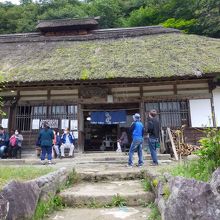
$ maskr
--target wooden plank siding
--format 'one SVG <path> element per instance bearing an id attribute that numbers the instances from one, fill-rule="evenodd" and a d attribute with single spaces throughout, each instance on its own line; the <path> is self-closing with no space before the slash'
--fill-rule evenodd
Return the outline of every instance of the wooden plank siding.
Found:
<path id="1" fill-rule="evenodd" d="M 105 104 L 106 108 L 110 106 L 124 103 L 125 109 L 127 103 L 137 103 L 139 107 L 139 111 L 144 121 L 145 121 L 145 103 L 157 101 L 170 101 L 185 100 L 201 98 L 212 98 L 209 82 L 209 79 L 198 79 L 194 80 L 179 80 L 155 82 L 146 82 L 139 80 L 139 82 L 127 82 L 125 79 L 124 83 L 117 82 L 119 81 L 98 83 L 84 82 L 77 84 L 60 84 L 56 86 L 47 86 L 42 84 L 37 87 L 27 86 L 29 85 L 13 88 L 13 92 L 9 89 L 1 92 L 0 96 L 6 97 L 14 97 L 17 102 L 16 105 L 11 108 L 11 119 L 10 126 L 14 128 L 15 124 L 16 106 L 23 105 L 60 105 L 64 104 L 69 105 L 73 104 L 78 106 L 78 112 L 79 142 L 80 150 L 83 151 L 84 137 L 84 127 L 83 120 L 84 122 L 83 107 L 86 105 L 89 109 L 89 106 Z M 108 88 L 108 95 L 113 95 L 113 103 L 108 103 L 107 97 L 99 97 L 83 98 L 80 94 L 80 90 L 87 89 L 87 86 L 92 87 L 98 87 L 100 86 Z M 201 135 L 201 133 L 194 129 L 188 128 L 185 133 L 187 142 L 196 143 Z M 24 144 L 31 145 L 35 144 L 37 132 L 33 131 L 25 131 L 23 134 L 25 139 Z"/>

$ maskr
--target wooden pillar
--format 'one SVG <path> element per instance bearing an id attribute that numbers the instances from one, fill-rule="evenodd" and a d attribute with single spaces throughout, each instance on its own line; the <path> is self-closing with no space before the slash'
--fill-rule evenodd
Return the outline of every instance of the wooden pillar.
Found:
<path id="1" fill-rule="evenodd" d="M 84 115 L 83 113 L 82 104 L 78 104 L 78 148 L 79 152 L 84 152 Z"/>
<path id="2" fill-rule="evenodd" d="M 140 94 L 141 102 L 139 104 L 140 113 L 141 119 L 143 124 L 145 125 L 145 108 L 143 98 L 143 86 L 141 86 L 140 89 Z"/>

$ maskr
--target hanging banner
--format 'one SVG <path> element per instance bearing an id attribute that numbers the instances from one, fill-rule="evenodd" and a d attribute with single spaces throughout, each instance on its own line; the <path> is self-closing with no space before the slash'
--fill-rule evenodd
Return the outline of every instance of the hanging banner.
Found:
<path id="1" fill-rule="evenodd" d="M 9 128 L 8 127 L 8 119 L 4 118 L 3 117 L 1 124 L 1 126 L 5 129 Z"/>
<path id="2" fill-rule="evenodd" d="M 124 110 L 120 110 L 118 111 L 99 111 L 91 112 L 91 123 L 94 124 L 115 124 L 126 123 L 126 111 Z"/>
<path id="3" fill-rule="evenodd" d="M 64 129 L 69 128 L 69 120 L 67 119 L 62 119 L 61 124 L 61 129 Z"/>
<path id="4" fill-rule="evenodd" d="M 78 120 L 71 120 L 70 123 L 70 130 L 78 130 Z"/>
<path id="5" fill-rule="evenodd" d="M 42 129 L 45 122 L 46 122 L 50 128 L 58 128 L 58 120 L 56 119 L 42 119 L 44 120 L 40 120 L 40 126 Z"/>
<path id="6" fill-rule="evenodd" d="M 36 130 L 40 128 L 40 119 L 33 119 L 32 122 L 32 130 Z"/>

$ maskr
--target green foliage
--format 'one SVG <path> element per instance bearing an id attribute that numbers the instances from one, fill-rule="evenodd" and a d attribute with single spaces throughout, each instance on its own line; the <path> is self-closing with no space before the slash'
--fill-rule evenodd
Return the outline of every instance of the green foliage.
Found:
<path id="1" fill-rule="evenodd" d="M 66 189 L 67 188 L 70 187 L 78 182 L 79 182 L 79 176 L 76 172 L 74 168 L 72 171 L 73 172 L 70 172 L 67 178 L 67 180 L 65 184 Z"/>
<path id="2" fill-rule="evenodd" d="M 220 130 L 219 130 L 215 128 L 211 128 L 213 129 L 208 129 L 206 132 L 207 137 L 201 139 L 200 141 L 201 145 L 201 149 L 196 151 L 195 154 L 199 155 L 199 159 L 195 161 L 187 162 L 183 165 L 179 165 L 171 171 L 172 175 L 177 176 L 182 176 L 188 178 L 193 178 L 198 180 L 207 181 L 211 178 L 211 175 L 214 170 L 220 166 Z"/>
<path id="3" fill-rule="evenodd" d="M 181 19 L 179 19 L 171 18 L 162 23 L 163 26 L 169 28 L 174 28 L 182 30 L 186 33 L 192 32 L 191 33 L 196 29 L 197 20 L 195 19 L 187 20 L 179 18 Z"/>
<path id="4" fill-rule="evenodd" d="M 113 199 L 112 197 L 112 201 L 111 206 L 115 207 L 119 207 L 126 206 L 126 200 L 118 194 L 116 195 L 114 195 Z"/>
<path id="5" fill-rule="evenodd" d="M 57 195 L 49 199 L 49 201 L 45 202 L 42 201 L 38 203 L 38 204 L 35 211 L 34 218 L 33 216 L 32 220 L 38 220 L 42 219 L 47 215 L 53 212 L 54 211 L 63 209 L 66 206 L 63 203 L 61 198 Z"/>
<path id="6" fill-rule="evenodd" d="M 152 189 L 151 182 L 147 179 L 143 179 L 142 181 L 142 185 L 144 189 L 144 191 L 151 191 Z"/>
<path id="7" fill-rule="evenodd" d="M 1 166 L 0 169 L 0 189 L 11 180 L 17 180 L 24 181 L 34 179 L 40 176 L 42 176 L 49 173 L 50 172 L 54 171 L 53 170 L 52 168 L 47 168 L 39 167 L 41 168 L 36 168 L 32 166 L 22 166 L 17 167 L 5 166 Z"/>
<path id="8" fill-rule="evenodd" d="M 165 184 L 163 187 L 163 197 L 166 201 L 169 197 L 170 195 L 171 194 L 170 189 L 168 184 Z"/>
<path id="9" fill-rule="evenodd" d="M 214 165 L 213 161 L 207 161 L 200 160 L 196 161 L 186 162 L 185 164 L 179 165 L 171 170 L 171 174 L 175 176 L 182 176 L 188 178 L 192 178 L 203 181 L 207 182 L 210 178 L 213 171 L 213 165 Z"/>
<path id="10" fill-rule="evenodd" d="M 213 165 L 213 170 L 220 166 L 220 130 L 216 129 L 218 128 L 214 128 L 206 131 L 207 132 L 206 136 L 208 137 L 200 139 L 201 149 L 196 152 L 195 153 L 200 157 L 202 161 L 206 162 L 207 161 L 212 161 Z"/>
<path id="11" fill-rule="evenodd" d="M 151 209 L 151 212 L 148 218 L 146 219 L 149 220 L 161 220 L 161 216 L 159 211 L 155 203 L 150 203 L 147 207 Z"/>
<path id="12" fill-rule="evenodd" d="M 202 34 L 214 37 L 220 37 L 220 0 L 146 0 L 88 0 L 84 1 L 76 0 L 40 0 L 36 2 L 31 0 L 21 0 L 21 5 L 14 5 L 10 3 L 0 3 L 0 33 L 30 32 L 35 31 L 35 27 L 39 19 L 79 18 L 93 16 L 100 16 L 100 28 L 107 28 L 124 26 L 128 27 L 135 26 L 163 24 L 167 27 L 172 27 L 179 28 L 185 32 Z"/>

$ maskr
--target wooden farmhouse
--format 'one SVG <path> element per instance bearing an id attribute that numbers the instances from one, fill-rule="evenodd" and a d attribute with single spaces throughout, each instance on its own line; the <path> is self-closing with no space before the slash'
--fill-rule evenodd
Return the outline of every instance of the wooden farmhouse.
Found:
<path id="1" fill-rule="evenodd" d="M 62 129 L 69 127 L 77 140 L 77 148 L 78 152 L 106 150 L 115 150 L 115 143 L 120 134 L 120 129 L 129 127 L 134 113 L 140 113 L 144 123 L 150 109 L 158 110 L 162 128 L 168 127 L 172 129 L 180 128 L 183 124 L 187 124 L 185 131 L 185 141 L 194 145 L 202 134 L 200 130 L 205 127 L 210 127 L 220 125 L 220 39 L 214 39 L 202 36 L 184 34 L 177 30 L 160 26 L 108 29 L 98 29 L 98 22 L 97 18 L 74 19 L 39 21 L 37 32 L 5 35 L 0 35 L 0 74 L 3 79 L 2 88 L 0 95 L 3 99 L 3 109 L 6 114 L 0 117 L 0 124 L 7 129 L 20 129 L 24 137 L 24 147 L 34 147 L 38 133 L 43 121 L 47 120 L 52 128 Z M 102 149 L 104 141 L 106 145 Z"/>

